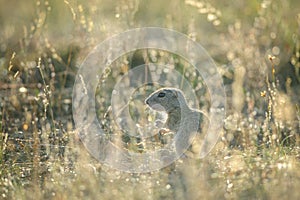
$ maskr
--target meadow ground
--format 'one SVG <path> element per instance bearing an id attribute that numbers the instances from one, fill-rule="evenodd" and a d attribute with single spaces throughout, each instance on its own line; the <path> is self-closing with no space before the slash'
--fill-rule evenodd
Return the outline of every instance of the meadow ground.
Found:
<path id="1" fill-rule="evenodd" d="M 116 1 L 96 0 L 89 1 L 73 0 L 8 1 L 0 0 L 0 181 L 0 199 L 259 199 L 299 199 L 300 177 L 300 13 L 298 0 L 267 1 L 244 1 L 232 0 L 221 2 L 216 0 L 210 1 L 191 0 L 181 1 L 164 1 L 120 0 Z M 210 154 L 203 159 L 179 159 L 169 166 L 159 170 L 147 173 L 128 173 L 116 170 L 101 163 L 90 155 L 80 140 L 72 117 L 72 94 L 75 77 L 80 65 L 92 49 L 105 39 L 132 28 L 150 26 L 169 28 L 185 34 L 202 45 L 214 60 L 222 77 L 226 94 L 226 117 L 220 139 Z M 197 78 L 185 61 L 170 53 L 157 50 L 145 51 L 141 50 L 122 56 L 111 65 L 122 66 L 109 71 L 100 78 L 95 98 L 97 102 L 97 114 L 108 136 L 116 134 L 112 118 L 100 119 L 108 113 L 112 89 L 121 76 L 134 67 L 146 63 L 158 63 L 167 64 L 172 61 L 177 71 L 188 80 L 195 90 L 201 108 L 206 109 L 210 106 L 204 81 Z M 118 133 L 127 150 L 135 152 L 143 152 L 147 144 L 161 145 L 158 140 L 140 141 L 123 133 Z M 145 110 L 145 106 L 138 102 L 130 105 L 133 110 Z M 131 113 L 143 128 L 146 124 L 139 117 Z M 144 94 L 137 92 L 136 96 L 142 98 Z"/>

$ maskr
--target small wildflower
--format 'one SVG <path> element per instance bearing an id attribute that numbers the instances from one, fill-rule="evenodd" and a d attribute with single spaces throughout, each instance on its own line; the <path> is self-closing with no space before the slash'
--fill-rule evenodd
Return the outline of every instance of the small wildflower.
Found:
<path id="1" fill-rule="evenodd" d="M 276 57 L 271 55 L 268 55 L 268 59 L 272 62 Z"/>

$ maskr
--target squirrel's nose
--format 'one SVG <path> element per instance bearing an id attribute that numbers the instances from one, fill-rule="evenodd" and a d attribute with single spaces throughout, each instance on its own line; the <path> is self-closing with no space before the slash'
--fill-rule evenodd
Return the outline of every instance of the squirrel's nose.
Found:
<path id="1" fill-rule="evenodd" d="M 148 97 L 145 101 L 146 104 L 149 104 L 149 100 Z"/>

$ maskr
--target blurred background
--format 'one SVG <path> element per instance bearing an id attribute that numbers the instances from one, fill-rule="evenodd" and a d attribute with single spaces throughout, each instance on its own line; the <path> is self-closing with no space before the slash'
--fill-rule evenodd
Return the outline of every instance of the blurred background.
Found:
<path id="1" fill-rule="evenodd" d="M 33 193 L 40 199 L 77 199 L 81 198 L 122 199 L 197 199 L 201 198 L 210 199 L 251 199 L 255 198 L 264 199 L 299 199 L 297 191 L 300 185 L 299 161 L 300 155 L 299 141 L 300 125 L 300 8 L 297 0 L 282 0 L 278 1 L 266 0 L 243 1 L 231 0 L 226 1 L 184 0 L 167 1 L 149 0 L 93 0 L 89 1 L 71 0 L 34 1 L 0 0 L 0 167 L 0 198 L 13 199 L 31 199 Z M 201 44 L 214 60 L 223 79 L 227 97 L 226 119 L 220 141 L 208 158 L 201 160 L 181 160 L 162 170 L 147 174 L 129 174 L 117 171 L 100 163 L 88 154 L 78 138 L 72 118 L 72 90 L 76 74 L 80 65 L 92 49 L 102 41 L 116 34 L 132 28 L 149 27 L 169 28 L 185 34 L 193 40 Z M 124 56 L 120 61 L 121 71 L 110 76 L 114 81 L 121 74 L 136 66 L 145 62 L 149 56 L 145 53 L 136 52 L 128 57 Z M 142 151 L 141 141 L 121 136 L 128 149 L 135 151 Z M 98 103 L 99 116 L 103 116 L 109 111 L 109 104 L 101 97 Z M 114 130 L 109 121 L 103 120 L 103 127 L 109 131 Z M 182 71 L 182 66 L 179 62 L 177 70 Z M 190 77 L 191 82 L 197 81 Z M 173 55 L 164 55 L 169 58 Z"/>

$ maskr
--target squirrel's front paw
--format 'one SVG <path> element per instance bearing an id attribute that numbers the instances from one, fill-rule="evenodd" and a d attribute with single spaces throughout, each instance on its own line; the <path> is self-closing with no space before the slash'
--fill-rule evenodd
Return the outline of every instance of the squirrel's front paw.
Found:
<path id="1" fill-rule="evenodd" d="M 171 130 L 166 128 L 162 128 L 159 130 L 159 134 L 164 135 L 171 132 Z"/>

